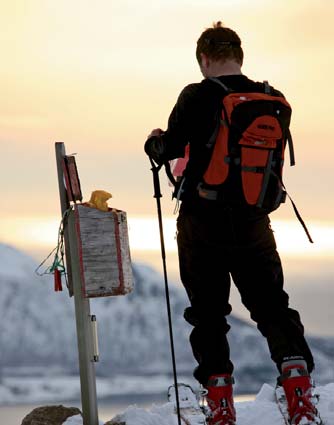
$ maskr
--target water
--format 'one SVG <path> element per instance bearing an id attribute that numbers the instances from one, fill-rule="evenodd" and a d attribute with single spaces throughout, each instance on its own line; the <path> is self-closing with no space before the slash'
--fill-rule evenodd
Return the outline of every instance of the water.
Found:
<path id="1" fill-rule="evenodd" d="M 113 399 L 107 400 L 102 400 L 98 405 L 99 419 L 106 422 L 118 414 L 124 412 L 128 406 L 136 404 L 138 407 L 149 408 L 154 404 L 158 405 L 166 403 L 166 394 L 156 395 L 150 395 L 118 397 L 113 397 Z M 21 425 L 22 419 L 35 408 L 40 406 L 43 404 L 38 404 L 34 405 L 26 405 L 4 406 L 0 406 L 0 425 Z M 236 402 L 253 400 L 255 396 L 251 395 L 244 395 L 235 397 Z M 62 404 L 68 406 L 81 408 L 80 402 L 75 402 L 71 403 L 67 402 L 61 402 L 55 404 Z"/>
<path id="2" fill-rule="evenodd" d="M 154 404 L 164 404 L 166 401 L 166 394 L 157 395 L 153 395 L 116 396 L 109 399 L 104 399 L 98 402 L 99 419 L 106 422 L 118 414 L 124 412 L 128 406 L 133 405 L 144 408 L 150 408 Z M 70 402 L 57 402 L 55 403 L 45 403 L 27 404 L 7 406 L 0 406 L 0 425 L 20 425 L 24 417 L 30 413 L 34 409 L 43 405 L 59 405 L 61 404 L 68 407 L 78 407 L 81 411 L 81 405 L 80 401 Z"/>

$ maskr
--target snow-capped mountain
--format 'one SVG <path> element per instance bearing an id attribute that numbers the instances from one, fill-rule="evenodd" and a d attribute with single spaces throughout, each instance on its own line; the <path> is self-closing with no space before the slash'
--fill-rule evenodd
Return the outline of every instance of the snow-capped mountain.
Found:
<path id="1" fill-rule="evenodd" d="M 34 272 L 36 265 L 32 259 L 23 253 L 9 246 L 0 244 L 0 309 L 2 316 L 0 323 L 0 373 L 21 373 L 25 368 L 42 370 L 47 368 L 60 366 L 68 372 L 77 371 L 77 350 L 73 298 L 69 298 L 67 291 L 54 293 L 53 288 L 53 279 L 49 276 L 38 277 Z M 97 316 L 101 359 L 96 368 L 98 374 L 102 376 L 119 373 L 136 374 L 142 373 L 159 374 L 171 373 L 171 364 L 163 279 L 161 275 L 149 267 L 141 264 L 134 264 L 135 291 L 127 296 L 94 299 L 91 303 L 91 312 Z M 235 373 L 239 392 L 256 392 L 264 382 L 274 382 L 277 373 L 270 359 L 266 342 L 254 326 L 231 315 L 229 322 L 232 328 L 229 334 L 232 356 L 236 369 Z M 187 304 L 183 289 L 170 283 L 170 293 L 173 316 L 173 325 L 178 371 L 183 374 L 190 374 L 195 365 L 188 342 L 188 337 L 191 327 L 183 320 L 183 311 Z M 334 381 L 334 339 L 310 338 L 309 340 L 315 356 L 317 367 L 314 377 L 319 385 Z"/>

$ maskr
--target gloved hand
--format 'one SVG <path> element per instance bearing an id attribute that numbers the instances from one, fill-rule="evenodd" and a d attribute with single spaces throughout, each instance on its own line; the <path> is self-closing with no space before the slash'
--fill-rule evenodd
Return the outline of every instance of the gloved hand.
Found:
<path id="1" fill-rule="evenodd" d="M 160 136 L 165 132 L 162 129 L 158 128 L 157 129 L 153 129 L 149 135 L 148 134 L 147 139 L 152 138 L 150 137 Z"/>
<path id="2" fill-rule="evenodd" d="M 160 129 L 154 129 L 148 136 L 148 138 L 144 146 L 144 149 L 147 155 L 153 159 L 157 164 L 161 164 L 164 160 L 163 156 L 165 151 L 165 145 L 162 137 L 161 137 L 164 132 Z"/>

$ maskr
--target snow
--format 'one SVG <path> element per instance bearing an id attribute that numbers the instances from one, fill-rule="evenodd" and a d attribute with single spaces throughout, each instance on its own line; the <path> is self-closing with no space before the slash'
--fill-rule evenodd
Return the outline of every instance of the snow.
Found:
<path id="1" fill-rule="evenodd" d="M 275 401 L 275 391 L 273 387 L 267 384 L 264 384 L 254 401 L 240 402 L 236 403 L 237 421 L 237 425 L 283 425 L 284 421 Z M 145 409 L 134 406 L 130 406 L 121 414 L 117 416 L 118 421 L 123 421 L 128 425 L 177 425 L 177 418 L 174 412 L 174 405 L 171 403 L 167 403 L 161 406 L 153 405 L 151 409 Z M 334 382 L 321 387 L 317 387 L 316 391 L 320 396 L 320 400 L 317 407 L 325 425 L 334 425 Z M 68 419 L 64 424 L 69 425 L 83 425 L 82 418 L 78 415 Z"/>
<path id="2" fill-rule="evenodd" d="M 80 415 L 76 415 L 71 417 L 70 417 L 62 424 L 71 425 L 83 425 L 82 416 Z M 99 425 L 103 425 L 104 423 L 103 421 L 99 421 Z"/>
<path id="3" fill-rule="evenodd" d="M 0 310 L 5 320 L 0 321 L 0 405 L 12 402 L 33 402 L 59 399 L 59 395 L 72 392 L 72 400 L 80 392 L 74 381 L 78 382 L 77 346 L 73 298 L 68 297 L 66 289 L 60 293 L 54 293 L 52 276 L 37 277 L 34 272 L 37 265 L 29 256 L 14 248 L 0 243 L 0 279 L 1 285 Z M 149 386 L 152 392 L 161 392 L 161 388 L 167 388 L 162 383 L 171 372 L 171 364 L 163 276 L 144 264 L 134 264 L 135 291 L 125 297 L 111 297 L 91 300 L 91 313 L 97 315 L 100 353 L 100 362 L 96 364 L 97 377 L 112 377 L 112 381 L 101 380 L 103 396 L 113 395 L 113 391 L 124 394 L 133 392 L 140 373 L 143 377 L 159 375 Z M 241 393 L 257 393 L 264 381 L 274 385 L 277 373 L 268 353 L 267 343 L 255 326 L 230 315 L 228 321 L 231 326 L 229 337 L 232 357 L 235 364 L 236 392 Z M 179 374 L 191 378 L 195 364 L 188 340 L 191 328 L 183 318 L 183 310 L 188 305 L 184 289 L 170 282 L 170 293 L 175 347 Z M 308 338 L 316 361 L 316 368 L 313 377 L 319 386 L 334 381 L 333 338 Z M 66 379 L 68 389 L 56 390 L 61 387 L 57 377 L 77 375 L 74 380 Z M 40 379 L 29 384 L 24 377 Z M 144 390 L 147 385 L 142 382 L 140 386 Z"/>
<path id="4" fill-rule="evenodd" d="M 65 292 L 54 294 L 52 279 L 47 276 L 39 278 L 33 273 L 37 265 L 30 257 L 15 249 L 0 243 L 0 279 L 1 285 L 0 310 L 5 320 L 0 321 L 0 404 L 31 403 L 45 403 L 80 399 L 80 386 L 77 368 L 77 349 L 73 301 Z M 98 400 L 117 394 L 146 394 L 161 393 L 166 391 L 170 382 L 171 367 L 163 279 L 161 275 L 145 265 L 134 264 L 135 290 L 129 296 L 92 300 L 92 313 L 98 313 L 101 362 L 96 365 L 97 375 Z M 236 366 L 236 392 L 258 393 L 255 401 L 241 402 L 236 404 L 238 419 L 237 425 L 283 425 L 283 420 L 274 401 L 274 384 L 277 372 L 270 359 L 265 340 L 254 326 L 231 315 L 228 320 L 232 328 L 229 334 L 232 357 Z M 325 425 L 334 425 L 334 383 L 333 339 L 329 338 L 308 338 L 316 360 L 315 380 L 321 397 L 319 407 Z M 183 382 L 191 378 L 194 363 L 188 340 L 190 327 L 183 319 L 183 310 L 187 304 L 183 290 L 170 283 L 170 292 L 177 361 L 179 375 Z M 176 425 L 177 421 L 171 403 L 160 406 L 153 406 L 149 410 L 130 405 L 121 416 L 127 425 Z M 78 416 L 66 420 L 67 425 L 82 425 L 82 417 Z M 263 382 L 269 382 L 261 387 Z"/>

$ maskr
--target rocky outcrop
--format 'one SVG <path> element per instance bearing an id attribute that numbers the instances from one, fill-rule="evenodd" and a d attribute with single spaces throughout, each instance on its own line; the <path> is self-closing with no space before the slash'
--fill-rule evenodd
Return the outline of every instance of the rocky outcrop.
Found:
<path id="1" fill-rule="evenodd" d="M 78 408 L 74 407 L 66 407 L 62 405 L 56 406 L 47 406 L 37 407 L 24 418 L 21 425 L 61 425 L 70 417 L 76 415 L 81 414 L 81 412 Z"/>

